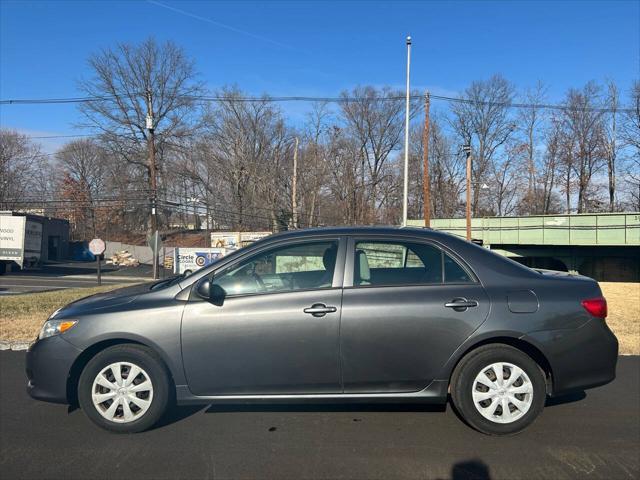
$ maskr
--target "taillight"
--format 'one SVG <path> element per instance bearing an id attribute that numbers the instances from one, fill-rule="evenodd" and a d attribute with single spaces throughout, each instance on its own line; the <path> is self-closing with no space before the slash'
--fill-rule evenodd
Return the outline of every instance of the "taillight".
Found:
<path id="1" fill-rule="evenodd" d="M 605 319 L 607 316 L 607 303 L 605 297 L 598 297 L 600 298 L 595 298 L 583 300 L 581 303 L 585 310 L 593 316 L 599 318 Z"/>

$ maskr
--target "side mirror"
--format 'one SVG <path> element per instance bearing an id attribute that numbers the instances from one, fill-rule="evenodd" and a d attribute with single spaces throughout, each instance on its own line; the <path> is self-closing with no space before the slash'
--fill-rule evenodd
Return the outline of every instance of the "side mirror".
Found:
<path id="1" fill-rule="evenodd" d="M 200 297 L 204 299 L 217 306 L 221 306 L 223 305 L 226 294 L 225 290 L 221 286 L 217 284 L 212 284 L 209 279 L 205 277 L 198 282 L 196 286 L 196 294 Z"/>

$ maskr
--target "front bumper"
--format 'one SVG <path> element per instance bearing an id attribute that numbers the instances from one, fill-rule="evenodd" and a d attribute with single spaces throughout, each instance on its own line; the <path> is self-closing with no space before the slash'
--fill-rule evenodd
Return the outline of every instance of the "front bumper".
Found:
<path id="1" fill-rule="evenodd" d="M 27 392 L 34 399 L 58 403 L 68 403 L 67 386 L 68 377 L 73 364 L 82 351 L 69 343 L 60 334 L 34 342 L 26 353 L 26 374 L 28 379 Z"/>
<path id="2" fill-rule="evenodd" d="M 606 384 L 614 380 L 618 355 L 618 340 L 603 320 L 593 318 L 580 328 L 532 332 L 521 338 L 536 345 L 543 351 L 551 366 L 553 386 L 553 395 L 559 395 L 578 390 L 582 390 Z"/>

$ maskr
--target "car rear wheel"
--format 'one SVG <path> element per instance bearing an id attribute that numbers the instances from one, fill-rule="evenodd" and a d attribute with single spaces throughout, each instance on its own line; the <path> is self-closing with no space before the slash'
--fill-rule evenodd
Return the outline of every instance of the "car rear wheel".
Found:
<path id="1" fill-rule="evenodd" d="M 108 430 L 121 433 L 133 433 L 148 429 L 158 421 L 168 407 L 170 383 L 165 369 L 161 362 L 151 350 L 137 345 L 118 345 L 103 350 L 88 362 L 81 375 L 78 386 L 78 397 L 81 408 L 91 420 L 99 426 Z"/>
<path id="2" fill-rule="evenodd" d="M 535 361 L 523 352 L 507 345 L 486 345 L 473 351 L 462 359 L 455 371 L 451 381 L 451 396 L 454 405 L 466 422 L 474 428 L 486 434 L 495 435 L 512 435 L 520 432 L 532 423 L 544 407 L 546 396 L 546 385 L 543 373 Z"/>

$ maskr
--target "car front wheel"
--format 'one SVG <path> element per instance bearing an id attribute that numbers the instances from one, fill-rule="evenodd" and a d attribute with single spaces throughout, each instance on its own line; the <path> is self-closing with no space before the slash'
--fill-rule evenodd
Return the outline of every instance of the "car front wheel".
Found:
<path id="1" fill-rule="evenodd" d="M 167 373 L 161 362 L 151 350 L 137 345 L 116 345 L 100 352 L 88 362 L 81 375 L 78 386 L 78 397 L 81 408 L 92 421 L 102 428 L 119 433 L 133 433 L 143 431 L 156 424 L 167 408 L 169 400 L 169 382 Z"/>
<path id="2" fill-rule="evenodd" d="M 546 385 L 543 373 L 535 361 L 521 351 L 506 345 L 486 345 L 475 350 L 462 359 L 455 371 L 451 383 L 451 395 L 454 405 L 466 422 L 476 429 L 486 434 L 495 435 L 509 435 L 521 432 L 534 421 L 544 407 L 546 396 Z"/>

